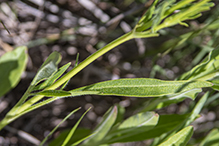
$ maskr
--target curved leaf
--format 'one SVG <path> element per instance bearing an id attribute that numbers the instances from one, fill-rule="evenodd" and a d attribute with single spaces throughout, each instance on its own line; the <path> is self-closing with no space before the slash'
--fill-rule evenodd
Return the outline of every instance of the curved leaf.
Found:
<path id="1" fill-rule="evenodd" d="M 140 113 L 131 117 L 127 119 L 119 125 L 118 125 L 111 131 L 108 134 L 102 141 L 104 143 L 115 143 L 123 141 L 125 139 L 131 139 L 131 141 L 133 141 L 133 137 L 140 134 L 140 133 L 144 133 L 146 131 L 151 130 L 155 125 L 156 127 L 159 117 L 159 115 L 153 112 L 143 112 L 145 113 Z M 144 135 L 141 136 L 144 137 Z"/>
<path id="2" fill-rule="evenodd" d="M 130 136 L 124 137 L 119 138 L 119 135 L 117 135 L 118 139 L 108 138 L 108 134 L 106 137 L 107 141 L 103 141 L 108 144 L 109 144 L 121 142 L 125 142 L 142 141 L 148 139 L 156 138 L 157 137 L 162 135 L 163 134 L 173 130 L 175 128 L 179 126 L 189 115 L 187 114 L 182 115 L 178 115 L 174 114 L 175 115 L 160 115 L 159 118 L 158 122 L 154 127 L 150 128 L 149 127 L 145 128 L 144 127 L 144 126 L 141 127 L 134 130 L 136 130 L 132 136 L 131 133 L 127 133 L 131 135 Z M 110 137 L 110 132 L 109 135 Z"/>
<path id="3" fill-rule="evenodd" d="M 31 83 L 31 85 L 35 85 L 41 81 L 48 78 L 52 75 L 57 71 L 57 67 L 60 61 L 61 61 L 61 57 L 60 53 L 56 52 L 53 52 L 53 53 L 49 55 L 49 56 L 40 68 L 36 75 Z"/>
<path id="4" fill-rule="evenodd" d="M 53 83 L 56 81 L 54 80 L 57 80 L 68 68 L 71 64 L 72 63 L 67 63 L 67 64 L 63 66 L 60 68 L 59 69 L 53 76 L 51 76 L 45 81 L 41 84 L 40 84 L 33 89 L 34 90 L 41 90 L 49 86 Z"/>
<path id="5" fill-rule="evenodd" d="M 89 108 L 80 118 L 71 130 L 68 135 L 65 139 L 62 145 L 63 146 L 70 145 L 68 143 L 70 142 L 71 138 L 75 132 L 75 131 L 77 128 L 82 119 L 85 115 L 91 108 Z"/>
<path id="6" fill-rule="evenodd" d="M 24 70 L 25 70 L 28 58 L 26 51 L 28 49 L 24 46 L 20 46 L 22 47 L 19 47 L 10 52 L 5 53 L 0 59 L 0 97 L 16 86 L 20 80 L 21 75 Z"/>
<path id="7" fill-rule="evenodd" d="M 113 125 L 116 119 L 117 115 L 117 108 L 116 106 L 112 108 L 104 115 L 102 122 L 97 126 L 96 130 L 94 130 L 93 135 L 88 138 L 82 145 L 83 146 L 90 146 L 99 145 L 99 144 L 101 141 L 106 135 L 109 131 Z"/>
<path id="8" fill-rule="evenodd" d="M 48 134 L 40 144 L 39 146 L 45 145 L 44 144 L 47 140 L 49 137 L 50 136 L 54 133 L 61 124 L 66 121 L 69 117 L 80 109 L 82 109 L 80 107 L 74 110 L 65 117 L 53 130 Z"/>

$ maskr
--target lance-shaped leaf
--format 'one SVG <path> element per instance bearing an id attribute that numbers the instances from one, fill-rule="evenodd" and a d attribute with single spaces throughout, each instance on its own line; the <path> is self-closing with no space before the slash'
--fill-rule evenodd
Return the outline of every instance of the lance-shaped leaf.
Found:
<path id="1" fill-rule="evenodd" d="M 192 126 L 188 126 L 169 138 L 168 140 L 160 144 L 159 146 L 185 146 L 187 144 L 193 133 L 193 128 Z"/>
<path id="2" fill-rule="evenodd" d="M 54 80 L 57 80 L 68 68 L 71 64 L 72 63 L 69 63 L 65 65 L 60 68 L 59 69 L 55 74 L 51 76 L 45 81 L 34 88 L 33 90 L 41 90 L 49 86 L 53 83 L 56 81 Z"/>
<path id="3" fill-rule="evenodd" d="M 208 97 L 209 93 L 207 92 L 198 102 L 195 106 L 191 113 L 190 114 L 189 113 L 187 118 L 183 120 L 178 123 L 178 126 L 171 130 L 169 130 L 169 131 L 158 138 L 156 138 L 153 144 L 153 146 L 154 146 L 160 143 L 165 141 L 166 139 L 171 137 L 173 135 L 178 131 L 188 126 L 198 117 L 200 112 L 204 105 Z"/>
<path id="4" fill-rule="evenodd" d="M 109 131 L 113 125 L 117 117 L 117 108 L 116 106 L 114 107 L 107 111 L 107 112 L 104 116 L 102 121 L 97 127 L 94 131 L 92 136 L 91 136 L 86 140 L 85 141 L 82 145 L 83 146 L 89 146 L 100 145 L 98 144 L 102 142 L 101 141 L 106 135 Z"/>
<path id="5" fill-rule="evenodd" d="M 69 143 L 71 139 L 71 138 L 75 132 L 75 131 L 77 128 L 82 119 L 85 115 L 91 108 L 89 108 L 80 118 L 71 130 L 68 135 L 65 139 L 62 145 L 63 146 L 69 145 Z"/>
<path id="6" fill-rule="evenodd" d="M 74 110 L 65 117 L 53 130 L 48 134 L 40 144 L 40 146 L 44 145 L 44 144 L 47 140 L 49 137 L 50 136 L 54 133 L 61 124 L 66 121 L 69 117 L 80 109 L 80 107 Z"/>
<path id="7" fill-rule="evenodd" d="M 153 4 L 151 6 L 142 17 L 138 23 L 135 27 L 134 32 L 138 32 L 149 31 L 154 33 L 158 31 L 163 28 L 172 26 L 178 24 L 185 25 L 183 26 L 188 26 L 184 21 L 194 19 L 200 17 L 202 12 L 211 9 L 209 8 L 214 6 L 214 4 L 208 1 L 211 1 L 209 0 L 204 0 L 194 3 L 192 2 L 196 0 L 186 0 L 180 1 L 176 3 L 175 4 L 176 0 L 173 0 L 163 1 L 157 6 L 156 6 L 159 1 L 155 0 Z M 151 30 L 148 30 L 150 28 L 151 26 Z"/>
<path id="8" fill-rule="evenodd" d="M 58 69 L 58 67 L 57 67 L 59 63 L 61 60 L 61 55 L 57 52 L 53 52 L 53 53 L 49 55 L 49 56 L 40 68 L 36 75 L 31 83 L 31 85 L 35 85 L 41 81 L 46 79 L 48 78 L 55 73 Z"/>
<path id="9" fill-rule="evenodd" d="M 156 4 L 160 1 L 159 0 L 155 0 L 151 6 L 150 7 L 141 18 L 137 24 L 136 25 L 134 29 L 135 32 L 140 32 L 145 30 L 151 27 L 152 23 L 152 22 L 151 20 L 154 14 Z"/>
<path id="10" fill-rule="evenodd" d="M 190 6 L 185 9 L 183 8 L 186 7 L 182 5 L 183 3 L 182 1 L 180 6 L 179 4 L 178 11 L 178 12 L 172 15 L 171 15 L 164 20 L 163 23 L 158 26 L 155 30 L 155 32 L 163 28 L 169 27 L 174 25 L 179 24 L 186 26 L 188 26 L 189 25 L 182 21 L 184 21 L 189 20 L 197 18 L 201 16 L 201 12 L 208 10 L 215 5 L 213 4 L 215 3 L 208 2 L 211 0 L 203 0 L 196 3 L 192 3 Z M 175 8 L 171 10 L 170 11 L 170 12 L 174 10 Z M 167 10 L 167 14 L 169 13 Z M 181 9 L 180 7 L 181 5 Z"/>
<path id="11" fill-rule="evenodd" d="M 26 52 L 27 48 L 23 46 L 21 46 L 10 52 L 5 53 L 4 55 L 0 57 L 0 97 L 16 86 L 20 80 L 22 72 L 25 70 L 27 62 L 27 59 L 28 57 Z"/>
<path id="12" fill-rule="evenodd" d="M 131 132 L 130 134 L 129 132 L 130 136 L 124 137 L 126 136 L 122 136 L 120 139 L 118 134 L 116 139 L 114 139 L 114 137 L 111 138 L 107 136 L 111 136 L 110 133 L 107 135 L 105 140 L 104 141 L 103 139 L 104 143 L 109 144 L 121 142 L 125 142 L 142 141 L 148 139 L 156 138 L 157 137 L 163 134 L 173 130 L 175 128 L 179 126 L 182 122 L 183 121 L 188 117 L 188 114 L 182 115 L 177 115 L 173 114 L 175 115 L 160 115 L 159 118 L 158 122 L 154 127 L 150 128 L 144 128 L 144 126 L 140 127 L 145 130 L 142 130 L 137 128 L 133 135 L 131 137 Z M 153 117 L 153 118 L 157 119 L 154 117 Z M 138 130 L 139 132 L 136 131 Z"/>
<path id="13" fill-rule="evenodd" d="M 145 133 L 145 131 L 147 131 L 151 129 L 155 126 L 156 126 L 159 118 L 159 115 L 153 112 L 143 112 L 130 117 L 120 124 L 114 127 L 102 141 L 102 143 L 115 143 L 123 141 L 125 139 L 129 139 L 129 138 L 133 140 L 132 137 L 133 137 L 140 134 L 141 133 Z M 144 137 L 144 135 L 141 136 Z"/>
<path id="14" fill-rule="evenodd" d="M 212 86 L 212 83 L 205 81 L 165 81 L 156 79 L 144 78 L 137 78 L 133 79 L 121 79 L 102 82 L 83 87 L 73 90 L 71 90 L 72 96 L 77 95 L 93 94 L 102 95 L 113 95 L 124 96 L 128 96 L 133 97 L 131 96 L 140 97 L 153 97 L 166 95 L 178 93 L 190 90 L 195 88 L 210 87 Z"/>

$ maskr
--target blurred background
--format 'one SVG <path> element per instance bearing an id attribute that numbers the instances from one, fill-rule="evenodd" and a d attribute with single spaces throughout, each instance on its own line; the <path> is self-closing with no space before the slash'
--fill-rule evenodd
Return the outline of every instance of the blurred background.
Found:
<path id="1" fill-rule="evenodd" d="M 91 54 L 125 33 L 130 31 L 138 21 L 141 16 L 148 8 L 152 4 L 153 0 L 0 0 L 0 56 L 18 46 L 24 45 L 28 47 L 28 52 L 29 58 L 26 70 L 23 74 L 20 82 L 17 87 L 0 99 L 0 120 L 14 106 L 26 90 L 37 71 L 51 52 L 56 51 L 60 52 L 62 56 L 62 61 L 60 66 L 70 62 L 75 65 L 77 53 L 79 53 L 79 63 Z M 167 80 L 173 80 L 183 73 L 188 70 L 201 61 L 208 53 L 212 49 L 218 45 L 219 29 L 219 23 L 218 18 L 219 12 L 218 1 L 214 0 L 216 5 L 211 10 L 206 12 L 198 19 L 186 22 L 191 26 L 187 28 L 179 25 L 160 31 L 161 36 L 156 38 L 144 39 L 134 39 L 119 46 L 98 59 L 78 74 L 71 80 L 66 88 L 68 90 L 101 81 L 123 78 L 135 78 L 133 77 L 155 78 Z M 21 130 L 33 135 L 36 139 L 41 140 L 66 116 L 75 108 L 82 107 L 80 111 L 76 113 L 65 122 L 60 127 L 50 140 L 53 140 L 62 131 L 72 127 L 86 109 L 92 106 L 92 109 L 81 122 L 80 127 L 89 128 L 94 128 L 108 108 L 115 104 L 119 104 L 126 108 L 125 118 L 129 116 L 143 108 L 146 101 L 151 99 L 122 97 L 98 96 L 86 96 L 61 99 L 25 115 L 21 117 L 9 125 L 15 129 L 5 128 L 0 133 L 0 143 L 7 145 L 32 145 L 26 138 L 20 138 L 16 129 Z M 219 126 L 217 119 L 219 119 L 219 111 L 216 105 L 219 101 L 215 101 L 215 103 L 203 111 L 203 116 L 207 118 L 196 123 L 202 126 L 202 131 L 198 132 L 202 135 L 212 127 Z M 156 112 L 161 113 L 181 113 L 186 111 L 192 102 L 188 99 L 183 102 L 172 105 Z M 144 142 L 123 144 L 124 145 L 143 145 Z M 206 24 L 213 22 L 217 22 L 209 27 L 205 28 Z M 190 33 L 194 33 L 189 37 L 185 37 Z"/>

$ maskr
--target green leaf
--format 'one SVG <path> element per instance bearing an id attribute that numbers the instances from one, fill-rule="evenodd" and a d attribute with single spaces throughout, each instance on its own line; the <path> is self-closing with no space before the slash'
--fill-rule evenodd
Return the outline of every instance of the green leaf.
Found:
<path id="1" fill-rule="evenodd" d="M 162 1 L 156 8 L 156 4 L 160 1 L 156 0 L 154 2 L 142 17 L 134 29 L 134 34 L 135 32 L 139 32 L 146 31 L 151 27 L 151 30 L 148 30 L 148 31 L 153 33 L 159 31 L 159 30 L 164 28 L 173 26 L 177 24 L 182 24 L 180 25 L 189 26 L 183 21 L 194 19 L 200 17 L 202 12 L 211 9 L 209 8 L 214 6 L 213 2 L 212 4 L 209 0 L 203 0 L 195 3 L 191 3 L 195 0 L 187 0 L 179 1 L 178 3 L 174 3 L 177 1 L 175 0 Z M 173 12 L 177 10 L 177 12 Z"/>
<path id="2" fill-rule="evenodd" d="M 141 110 L 142 112 L 155 110 L 158 109 L 160 109 L 167 106 L 171 104 L 178 103 L 182 101 L 187 98 L 189 98 L 193 100 L 196 98 L 197 94 L 201 92 L 202 90 L 198 88 L 196 88 L 194 89 L 180 93 L 172 95 L 168 95 L 168 96 L 160 98 L 155 98 L 145 103 L 144 108 Z"/>
<path id="3" fill-rule="evenodd" d="M 193 128 L 192 126 L 188 126 L 169 138 L 168 140 L 159 145 L 160 146 L 185 146 L 187 144 L 193 133 Z"/>
<path id="4" fill-rule="evenodd" d="M 118 129 L 134 128 L 138 127 L 147 126 L 154 126 L 156 125 L 159 118 L 159 115 L 153 112 L 142 112 L 144 113 L 139 113 L 136 115 L 132 116 L 127 119 L 122 123 L 119 125 Z"/>
<path id="5" fill-rule="evenodd" d="M 123 141 L 125 139 L 132 139 L 135 135 L 139 135 L 139 134 L 149 130 L 153 128 L 157 123 L 159 118 L 159 115 L 153 112 L 143 112 L 145 113 L 140 113 L 130 117 L 120 124 L 115 126 L 107 135 L 102 141 L 103 144 L 107 143 L 107 144 L 111 143 L 115 143 Z M 142 137 L 144 137 L 143 135 Z"/>
<path id="6" fill-rule="evenodd" d="M 177 79 L 182 80 L 193 80 L 197 79 L 202 80 L 210 80 L 216 78 L 218 75 L 219 77 L 218 69 L 219 71 L 219 47 L 210 52 L 208 57 L 204 59 L 204 61 L 198 65 L 196 66 L 188 72 L 184 74 L 180 77 Z"/>
<path id="7" fill-rule="evenodd" d="M 175 11 L 186 7 L 189 5 L 191 5 L 192 2 L 197 0 L 182 0 L 184 1 L 180 1 L 174 5 L 169 9 L 168 10 L 166 13 L 166 15 L 170 15 L 171 14 Z"/>
<path id="8" fill-rule="evenodd" d="M 78 108 L 74 110 L 69 114 L 56 126 L 44 139 L 40 144 L 40 146 L 44 145 L 44 144 L 49 137 L 50 136 L 55 132 L 60 125 L 70 117 L 73 113 L 77 112 L 80 108 Z"/>
<path id="9" fill-rule="evenodd" d="M 201 143 L 199 146 L 218 146 L 219 140 L 219 130 L 218 129 L 214 129 L 210 131 L 210 132 Z"/>
<path id="10" fill-rule="evenodd" d="M 155 0 L 151 6 L 150 7 L 141 18 L 138 23 L 138 25 L 137 23 L 134 29 L 135 32 L 140 32 L 145 30 L 151 27 L 152 23 L 151 19 L 154 13 L 156 4 L 160 1 L 159 0 Z"/>
<path id="11" fill-rule="evenodd" d="M 183 121 L 188 117 L 188 114 L 182 115 L 178 115 L 174 114 L 172 115 L 160 115 L 159 118 L 158 123 L 152 129 L 150 128 L 146 129 L 147 128 L 142 127 L 138 129 L 136 129 L 135 133 L 136 131 L 136 133 L 129 137 L 130 136 L 126 137 L 125 136 L 120 139 L 119 140 L 119 135 L 117 135 L 118 139 L 116 141 L 113 139 L 109 139 L 109 141 L 105 141 L 105 143 L 110 144 L 116 142 L 125 142 L 142 141 L 148 139 L 150 139 L 158 137 L 164 133 L 166 133 L 170 131 L 179 126 L 182 122 Z M 141 130 L 141 128 L 142 128 L 145 130 Z M 154 117 L 153 117 L 153 118 L 157 119 Z M 139 131 L 138 133 L 137 130 Z M 129 134 L 131 134 L 130 132 Z"/>
<path id="12" fill-rule="evenodd" d="M 27 48 L 24 46 L 20 46 L 22 47 L 19 47 L 10 52 L 5 53 L 4 55 L 0 57 L 0 93 L 0 97 L 5 94 L 17 85 L 20 80 L 22 74 L 26 67 L 26 66 L 28 58 L 27 52 L 26 54 Z"/>
<path id="13" fill-rule="evenodd" d="M 152 27 L 151 30 L 152 28 L 152 32 L 156 32 L 153 30 L 158 26 L 165 16 L 164 17 L 165 12 L 169 9 L 169 7 L 173 5 L 173 3 L 177 0 L 170 0 L 166 1 L 162 1 L 158 6 L 156 9 L 155 13 L 157 14 L 154 16 Z"/>
<path id="14" fill-rule="evenodd" d="M 59 63 L 61 60 L 61 55 L 57 52 L 53 52 L 53 53 L 49 55 L 49 56 L 40 68 L 36 75 L 31 83 L 31 85 L 35 85 L 41 81 L 47 79 L 55 73 L 58 69 L 57 68 L 59 67 L 57 67 Z"/>
<path id="15" fill-rule="evenodd" d="M 91 108 L 89 108 L 80 118 L 71 130 L 68 135 L 65 139 L 62 145 L 63 146 L 70 145 L 67 143 L 69 143 L 71 138 L 75 132 L 75 131 L 77 128 L 82 119 L 85 115 Z"/>
<path id="16" fill-rule="evenodd" d="M 208 10 L 215 5 L 213 4 L 215 3 L 208 2 L 211 0 L 203 0 L 196 3 L 191 3 L 191 5 L 185 9 L 184 10 L 184 6 L 182 1 L 180 5 L 178 5 L 178 12 L 172 15 L 171 15 L 163 21 L 163 23 L 156 28 L 155 32 L 163 28 L 169 27 L 174 25 L 178 24 L 186 26 L 188 26 L 189 25 L 182 21 L 184 21 L 194 19 L 195 19 L 201 16 L 201 12 Z M 170 8 L 170 12 L 174 10 L 175 8 L 171 9 Z M 170 13 L 169 12 L 168 10 L 166 14 Z M 185 0 L 184 2 L 186 2 Z"/>
<path id="17" fill-rule="evenodd" d="M 124 96 L 128 96 L 133 97 L 131 96 L 140 97 L 153 97 L 166 95 L 178 93 L 190 90 L 196 88 L 209 87 L 213 85 L 209 82 L 205 81 L 164 81 L 156 79 L 142 78 L 136 78 L 134 79 L 123 79 L 101 82 L 91 85 L 83 87 L 74 90 L 68 91 L 71 92 L 73 96 L 74 95 L 96 94 L 99 95 L 113 95 Z"/>
<path id="18" fill-rule="evenodd" d="M 195 106 L 191 113 L 189 114 L 188 114 L 187 118 L 186 118 L 178 123 L 178 127 L 177 125 L 174 129 L 168 131 L 167 133 L 163 133 L 163 135 L 162 135 L 158 138 L 155 140 L 153 145 L 156 145 L 162 142 L 176 133 L 176 132 L 189 125 L 198 117 L 200 112 L 204 105 L 208 97 L 208 93 L 206 93 L 198 102 Z"/>
<path id="19" fill-rule="evenodd" d="M 41 90 L 49 86 L 55 82 L 55 80 L 57 80 L 68 68 L 71 64 L 72 63 L 69 63 L 65 65 L 60 68 L 59 69 L 55 74 L 51 76 L 45 81 L 34 88 L 33 90 Z"/>
<path id="20" fill-rule="evenodd" d="M 115 105 L 114 107 L 107 111 L 107 112 L 104 116 L 102 121 L 97 127 L 95 131 L 94 129 L 94 134 L 85 141 L 82 145 L 82 146 L 86 146 L 99 145 L 99 144 L 101 141 L 107 134 L 111 128 L 115 121 L 117 116 L 117 108 Z"/>

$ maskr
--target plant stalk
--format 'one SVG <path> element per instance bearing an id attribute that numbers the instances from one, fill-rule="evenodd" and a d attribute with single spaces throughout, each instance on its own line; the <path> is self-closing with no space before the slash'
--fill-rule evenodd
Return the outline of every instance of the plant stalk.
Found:
<path id="1" fill-rule="evenodd" d="M 132 31 L 130 32 L 125 34 L 112 42 L 108 44 L 104 47 L 97 51 L 91 55 L 78 65 L 59 79 L 52 85 L 44 89 L 45 90 L 54 90 L 59 87 L 63 84 L 69 80 L 75 75 L 91 63 L 98 58 L 109 51 L 121 44 L 125 42 L 134 38 L 133 32 Z M 20 101 L 24 102 L 23 99 L 23 98 L 18 102 L 17 106 L 10 111 L 0 123 L 0 130 L 13 121 L 19 117 L 26 113 L 25 110 L 29 108 L 34 104 L 40 100 L 45 96 L 41 95 L 36 95 L 22 104 Z M 18 105 L 21 104 L 23 105 Z M 13 115 L 15 116 L 12 116 Z"/>

